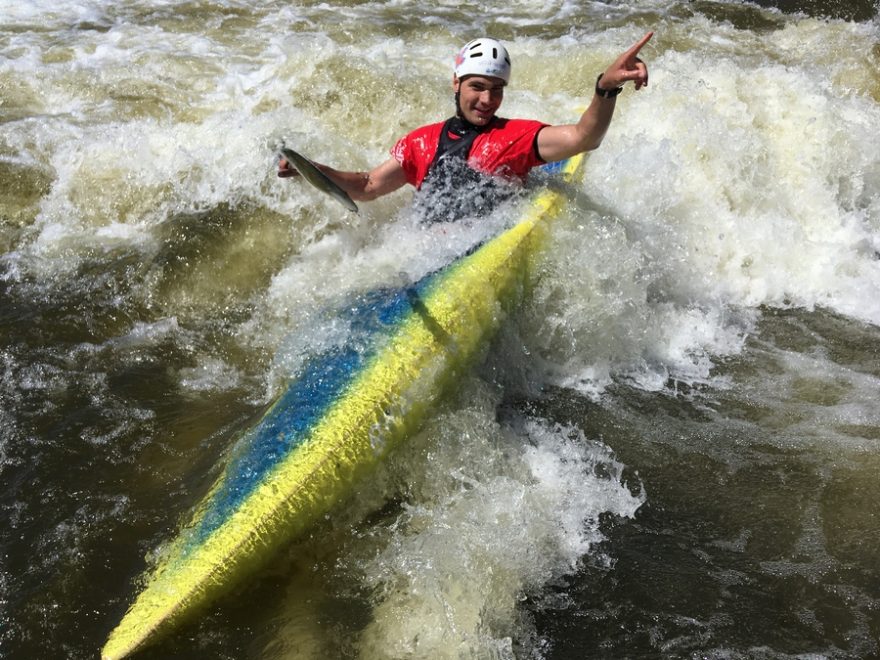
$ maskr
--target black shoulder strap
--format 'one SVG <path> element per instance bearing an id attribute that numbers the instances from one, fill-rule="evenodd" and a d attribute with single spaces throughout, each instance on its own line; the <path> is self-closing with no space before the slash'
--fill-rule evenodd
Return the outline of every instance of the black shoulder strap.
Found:
<path id="1" fill-rule="evenodd" d="M 442 158 L 457 157 L 467 161 L 470 150 L 479 132 L 456 117 L 451 117 L 443 124 L 437 150 L 429 169 L 433 168 Z"/>

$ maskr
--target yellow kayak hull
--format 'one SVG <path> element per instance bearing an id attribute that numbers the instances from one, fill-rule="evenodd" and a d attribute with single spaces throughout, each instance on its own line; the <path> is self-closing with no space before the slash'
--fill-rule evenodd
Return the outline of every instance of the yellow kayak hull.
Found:
<path id="1" fill-rule="evenodd" d="M 329 367 L 315 370 L 293 385 L 243 438 L 242 447 L 186 527 L 148 576 L 143 589 L 109 637 L 101 655 L 106 660 L 122 658 L 168 634 L 218 600 L 229 588 L 250 578 L 280 547 L 306 532 L 312 524 L 350 494 L 355 484 L 382 460 L 392 448 L 417 430 L 430 407 L 452 388 L 458 377 L 467 370 L 505 315 L 505 307 L 516 302 L 548 223 L 565 207 L 566 197 L 560 190 L 544 189 L 533 197 L 521 222 L 381 306 L 374 349 L 332 354 Z M 580 170 L 582 155 L 557 165 L 554 175 L 568 181 Z"/>

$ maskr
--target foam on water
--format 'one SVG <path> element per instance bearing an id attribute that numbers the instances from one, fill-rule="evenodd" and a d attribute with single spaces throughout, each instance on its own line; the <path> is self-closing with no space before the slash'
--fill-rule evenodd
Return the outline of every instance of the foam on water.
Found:
<path id="1" fill-rule="evenodd" d="M 12 0 L 3 0 L 0 4 L 0 11 L 5 25 L 27 27 L 35 26 L 48 27 L 63 27 L 81 22 L 95 22 L 105 15 L 104 7 L 106 3 L 96 0 L 89 2 L 78 0 L 71 2 L 54 2 L 50 0 L 35 0 L 31 2 L 23 3 Z"/>
<path id="2" fill-rule="evenodd" d="M 631 379 L 645 389 L 660 389 L 670 378 L 690 383 L 707 382 L 716 358 L 739 353 L 763 306 L 825 308 L 873 323 L 880 322 L 880 261 L 877 257 L 880 170 L 875 155 L 880 147 L 880 131 L 864 128 L 880 126 L 880 110 L 873 100 L 833 82 L 847 72 L 850 62 L 833 60 L 859 39 L 867 49 L 874 32 L 869 26 L 842 23 L 822 32 L 828 57 L 798 68 L 789 57 L 805 41 L 815 41 L 816 21 L 791 24 L 781 31 L 778 52 L 768 57 L 765 41 L 751 43 L 720 25 L 688 23 L 688 52 L 672 50 L 654 58 L 649 90 L 625 99 L 603 147 L 589 158 L 585 189 L 590 198 L 565 230 L 557 231 L 548 277 L 542 280 L 528 333 L 563 384 L 599 393 L 614 374 Z M 700 40 L 729 52 L 723 57 L 692 45 Z M 685 37 L 673 31 L 659 38 L 674 42 Z"/>
<path id="3" fill-rule="evenodd" d="M 493 411 L 480 412 L 487 416 L 475 430 L 473 409 L 456 414 L 466 421 L 444 418 L 438 448 L 433 452 L 425 499 L 407 508 L 392 525 L 389 543 L 366 568 L 367 580 L 377 588 L 372 621 L 361 639 L 361 657 L 378 658 L 408 656 L 446 658 L 473 657 L 520 658 L 516 648 L 533 648 L 538 643 L 521 606 L 528 597 L 537 595 L 542 587 L 572 572 L 604 537 L 599 530 L 599 515 L 631 517 L 644 500 L 631 494 L 621 480 L 622 467 L 605 446 L 589 441 L 577 430 L 526 419 L 518 429 L 492 427 Z"/>

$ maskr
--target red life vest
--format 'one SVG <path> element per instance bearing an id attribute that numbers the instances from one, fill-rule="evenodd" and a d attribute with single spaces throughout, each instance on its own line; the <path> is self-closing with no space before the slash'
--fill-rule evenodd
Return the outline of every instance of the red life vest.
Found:
<path id="1" fill-rule="evenodd" d="M 472 140 L 467 159 L 468 165 L 479 172 L 516 180 L 524 180 L 530 170 L 543 163 L 538 154 L 536 144 L 538 132 L 548 124 L 532 120 L 508 119 L 497 117 L 486 127 L 478 130 Z M 391 151 L 392 156 L 400 163 L 410 184 L 420 188 L 435 160 L 441 141 L 441 136 L 450 142 L 450 148 L 454 147 L 456 138 L 465 139 L 460 136 L 443 135 L 448 122 L 441 122 L 416 129 L 399 140 Z"/>

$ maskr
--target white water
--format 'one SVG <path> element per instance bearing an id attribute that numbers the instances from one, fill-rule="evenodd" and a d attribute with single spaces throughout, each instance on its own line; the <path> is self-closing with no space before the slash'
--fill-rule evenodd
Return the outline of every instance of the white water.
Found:
<path id="1" fill-rule="evenodd" d="M 182 409 L 194 400 L 212 411 L 222 395 L 254 403 L 269 399 L 303 350 L 328 339 L 321 312 L 356 291 L 418 278 L 492 225 L 455 228 L 444 234 L 417 227 L 407 213 L 408 191 L 368 204 L 357 218 L 300 182 L 276 179 L 272 152 L 282 140 L 326 164 L 355 169 L 377 164 L 403 132 L 451 113 L 450 60 L 460 41 L 487 30 L 509 43 L 515 64 L 503 114 L 564 123 L 589 100 L 596 72 L 649 28 L 657 33 L 643 54 L 652 69 L 649 88 L 623 94 L 608 139 L 591 157 L 572 212 L 557 225 L 534 297 L 509 325 L 490 364 L 525 394 L 560 385 L 601 402 L 617 383 L 666 396 L 685 386 L 743 391 L 776 412 L 797 446 L 825 446 L 824 451 L 873 451 L 875 440 L 827 430 L 843 428 L 875 426 L 876 376 L 826 354 L 807 356 L 770 345 L 757 364 L 780 363 L 777 387 L 740 381 L 718 366 L 742 357 L 768 309 L 828 310 L 859 326 L 880 324 L 880 76 L 877 65 L 878 24 L 820 20 L 728 5 L 762 17 L 756 28 L 708 18 L 670 0 L 616 6 L 597 2 L 497 3 L 475 9 L 448 2 L 429 8 L 407 3 L 322 4 L 57 1 L 0 3 L 0 171 L 0 284 L 36 308 L 60 298 L 79 309 L 121 319 L 82 339 L 24 350 L 29 324 L 15 325 L 3 352 L 3 465 L 35 463 L 20 446 L 52 447 L 56 436 L 8 410 L 44 396 L 43 415 L 80 404 L 58 393 L 83 389 L 112 428 L 65 431 L 93 446 L 148 445 L 153 432 L 174 448 L 157 463 L 158 479 L 185 479 L 205 446 L 224 443 L 223 427 L 236 419 L 191 423 L 211 435 L 209 443 L 181 419 L 165 422 L 146 403 L 119 395 L 114 370 L 158 362 Z M 393 468 L 403 509 L 370 532 L 378 538 L 341 553 L 358 586 L 371 593 L 369 621 L 343 648 L 374 658 L 411 648 L 428 657 L 539 652 L 543 641 L 520 603 L 589 562 L 601 562 L 599 514 L 628 519 L 651 496 L 652 483 L 627 484 L 613 447 L 570 426 L 519 416 L 496 423 L 500 397 L 475 378 L 466 391 Z M 309 633 L 288 633 L 303 604 L 279 606 L 279 646 L 333 647 L 332 633 L 318 623 Z M 90 492 L 95 483 L 69 483 L 57 475 L 45 477 L 56 490 Z M 0 572 L 0 593 L 26 588 L 26 577 Z M 127 600 L 125 564 L 109 599 Z M 807 399 L 795 422 L 789 422 L 791 396 Z M 838 388 L 831 404 L 814 405 L 830 382 Z M 182 496 L 169 524 L 194 504 Z M 104 612 L 94 629 L 106 631 L 112 617 Z M 11 494 L 7 506 L 21 511 L 19 495 Z"/>

